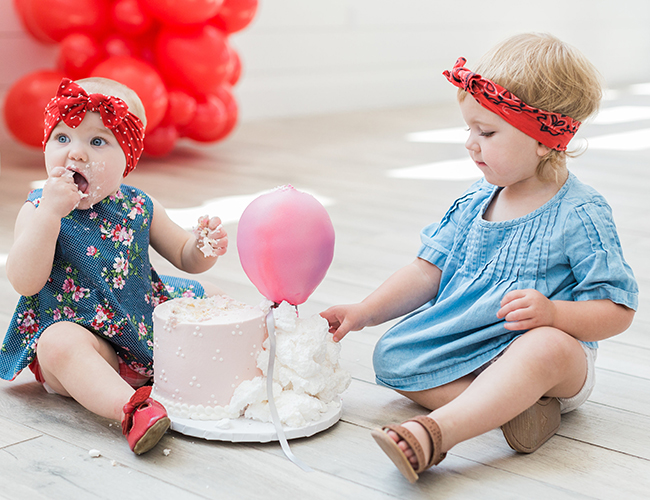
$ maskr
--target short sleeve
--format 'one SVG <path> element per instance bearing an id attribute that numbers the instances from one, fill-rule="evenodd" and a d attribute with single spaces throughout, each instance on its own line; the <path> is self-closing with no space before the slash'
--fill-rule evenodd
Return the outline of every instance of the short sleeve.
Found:
<path id="1" fill-rule="evenodd" d="M 610 208 L 605 202 L 593 202 L 578 206 L 568 214 L 563 232 L 564 236 L 565 251 L 577 283 L 573 290 L 574 301 L 608 299 L 636 310 L 638 306 L 638 286 L 631 269 L 625 260 Z"/>
<path id="2" fill-rule="evenodd" d="M 36 207 L 38 207 L 40 203 L 42 196 L 42 189 L 41 188 L 37 189 L 31 190 L 26 201 L 31 203 Z"/>
<path id="3" fill-rule="evenodd" d="M 434 223 L 426 227 L 422 230 L 420 235 L 421 241 L 421 246 L 417 256 L 422 259 L 431 263 L 442 269 L 453 247 L 457 234 L 458 228 L 467 215 L 468 211 L 472 211 L 472 207 L 476 207 L 486 195 L 479 195 L 483 190 L 484 181 L 479 181 L 454 202 L 440 222 Z"/>

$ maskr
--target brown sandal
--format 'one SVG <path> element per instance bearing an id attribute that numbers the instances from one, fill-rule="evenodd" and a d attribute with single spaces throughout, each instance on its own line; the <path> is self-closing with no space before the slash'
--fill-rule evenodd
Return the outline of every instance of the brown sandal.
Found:
<path id="1" fill-rule="evenodd" d="M 543 397 L 531 407 L 501 427 L 504 436 L 510 447 L 514 450 L 521 453 L 531 453 L 535 451 L 556 433 L 560 425 L 560 404 L 558 398 Z"/>
<path id="2" fill-rule="evenodd" d="M 399 470 L 411 483 L 415 482 L 419 478 L 418 474 L 431 467 L 438 464 L 445 458 L 446 453 L 440 453 L 442 437 L 440 429 L 437 423 L 429 417 L 425 416 L 418 416 L 406 421 L 413 421 L 419 423 L 427 432 L 431 441 L 432 447 L 431 456 L 427 462 L 422 446 L 411 432 L 401 425 L 388 425 L 380 429 L 374 429 L 371 434 L 380 447 L 393 462 Z M 390 430 L 394 432 L 413 450 L 418 461 L 418 468 L 414 469 L 406 456 L 396 443 L 386 432 Z"/>

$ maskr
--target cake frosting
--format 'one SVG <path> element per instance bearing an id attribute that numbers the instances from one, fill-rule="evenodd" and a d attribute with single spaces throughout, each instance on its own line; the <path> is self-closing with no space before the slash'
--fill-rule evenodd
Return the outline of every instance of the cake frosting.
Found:
<path id="1" fill-rule="evenodd" d="M 252 307 L 225 296 L 215 296 L 205 299 L 183 298 L 171 300 L 158 305 L 154 311 L 154 396 L 166 407 L 171 415 L 178 414 L 192 418 L 211 418 L 215 409 L 227 406 L 235 390 L 243 380 L 249 380 L 262 374 L 255 363 L 267 333 L 264 312 L 258 307 Z"/>
<path id="2" fill-rule="evenodd" d="M 228 428 L 230 419 L 247 418 L 267 422 L 272 422 L 267 395 L 267 373 L 270 340 L 267 333 L 265 318 L 271 302 L 253 308 L 223 296 L 206 299 L 176 299 L 159 305 L 154 312 L 154 397 L 164 404 L 172 417 L 217 421 L 219 427 Z M 273 310 L 277 343 L 273 383 L 274 400 L 282 423 L 290 427 L 300 427 L 317 420 L 330 409 L 341 404 L 339 396 L 350 384 L 350 375 L 339 367 L 340 344 L 334 342 L 326 320 L 318 315 L 300 319 L 294 308 L 285 302 Z"/>

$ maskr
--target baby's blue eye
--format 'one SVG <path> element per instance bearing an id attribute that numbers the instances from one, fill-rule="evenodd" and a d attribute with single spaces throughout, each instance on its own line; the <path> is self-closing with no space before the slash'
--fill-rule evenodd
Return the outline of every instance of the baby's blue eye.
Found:
<path id="1" fill-rule="evenodd" d="M 60 143 L 66 143 L 70 141 L 70 140 L 67 136 L 63 134 L 60 134 L 56 136 L 55 140 Z"/>
<path id="2" fill-rule="evenodd" d="M 92 146 L 94 146 L 98 147 L 103 145 L 107 143 L 106 142 L 103 138 L 97 137 L 95 139 L 94 137 L 91 141 Z"/>

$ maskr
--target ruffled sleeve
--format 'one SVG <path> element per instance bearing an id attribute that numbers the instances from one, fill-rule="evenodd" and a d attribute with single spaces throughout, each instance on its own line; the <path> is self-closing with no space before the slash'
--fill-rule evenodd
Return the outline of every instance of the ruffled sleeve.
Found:
<path id="1" fill-rule="evenodd" d="M 28 195 L 26 202 L 30 202 L 31 203 L 36 207 L 38 207 L 40 203 L 42 196 L 42 190 L 43 189 L 39 188 L 31 191 Z"/>
<path id="2" fill-rule="evenodd" d="M 463 226 L 462 221 L 468 217 L 472 217 L 483 204 L 484 199 L 492 194 L 486 192 L 486 183 L 482 180 L 474 184 L 459 198 L 454 202 L 440 222 L 433 223 L 422 230 L 420 236 L 422 244 L 418 253 L 418 257 L 429 262 L 442 269 L 454 245 L 459 227 Z"/>
<path id="3" fill-rule="evenodd" d="M 563 232 L 565 251 L 577 283 L 573 290 L 574 301 L 608 299 L 636 310 L 638 305 L 638 286 L 631 269 L 625 261 L 610 208 L 605 202 L 590 202 L 576 207 L 568 214 Z"/>

